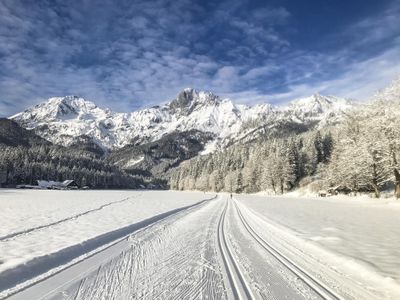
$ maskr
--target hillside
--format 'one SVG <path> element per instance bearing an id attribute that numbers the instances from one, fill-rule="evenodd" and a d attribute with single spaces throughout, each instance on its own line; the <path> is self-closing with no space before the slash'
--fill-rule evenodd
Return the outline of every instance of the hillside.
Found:
<path id="1" fill-rule="evenodd" d="M 305 127 L 303 122 L 298 123 L 303 127 L 294 127 L 289 131 L 287 126 L 278 130 L 275 122 L 275 134 L 266 134 L 267 130 L 260 136 L 237 143 L 219 152 L 193 158 L 171 171 L 168 176 L 172 189 L 190 189 L 253 193 L 263 191 L 281 194 L 306 185 L 315 195 L 319 190 L 343 191 L 355 193 L 362 192 L 370 193 L 376 197 L 380 197 L 382 191 L 394 189 L 396 197 L 400 198 L 400 81 L 396 81 L 392 85 L 375 95 L 371 102 L 356 105 L 338 120 L 333 123 L 326 123 L 327 118 L 321 119 L 320 126 Z M 307 105 L 307 101 L 297 101 L 301 108 L 307 107 L 308 112 L 300 115 L 309 117 L 314 112 L 319 114 L 319 107 L 315 110 Z M 270 126 L 261 122 L 260 129 Z M 322 107 L 324 102 L 318 101 Z M 326 126 L 321 126 L 323 120 Z"/>

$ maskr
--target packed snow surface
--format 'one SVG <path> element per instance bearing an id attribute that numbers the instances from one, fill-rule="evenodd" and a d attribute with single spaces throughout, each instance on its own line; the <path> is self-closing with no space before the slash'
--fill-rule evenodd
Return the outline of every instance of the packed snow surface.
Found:
<path id="1" fill-rule="evenodd" d="M 135 191 L 65 191 L 43 190 L 0 190 L 0 218 L 1 222 L 0 233 L 0 272 L 26 262 L 34 258 L 52 253 L 69 246 L 77 244 L 99 235 L 128 225 L 176 208 L 192 204 L 205 198 L 203 193 L 187 192 L 179 193 L 169 192 Z"/>
<path id="2" fill-rule="evenodd" d="M 393 201 L 384 200 L 360 199 L 347 197 L 319 198 L 275 197 L 268 196 L 238 195 L 237 198 L 245 205 L 265 218 L 289 229 L 295 235 L 306 241 L 310 241 L 332 252 L 347 258 L 352 262 L 359 264 L 372 271 L 380 274 L 388 281 L 392 279 L 400 283 L 400 204 Z"/>
<path id="3" fill-rule="evenodd" d="M 337 202 L 328 200 L 275 198 L 195 192 L 147 191 L 56 191 L 0 190 L 0 216 L 3 220 L 0 239 L 0 300 L 8 296 L 9 300 L 28 299 L 288 299 L 400 299 L 400 290 L 397 281 L 381 274 L 387 272 L 396 279 L 394 267 L 391 272 L 365 265 L 368 260 L 380 266 L 379 254 L 372 256 L 364 255 L 360 249 L 368 248 L 393 259 L 392 264 L 397 267 L 396 228 L 391 236 L 393 243 L 374 244 L 380 233 L 384 239 L 385 230 L 390 231 L 392 214 L 397 208 L 386 209 L 383 205 Z M 380 227 L 380 217 L 390 221 L 388 227 Z M 339 248 L 336 243 L 346 238 L 348 244 Z M 351 251 L 356 251 L 357 259 L 349 259 Z M 353 229 L 362 225 L 365 229 Z"/>

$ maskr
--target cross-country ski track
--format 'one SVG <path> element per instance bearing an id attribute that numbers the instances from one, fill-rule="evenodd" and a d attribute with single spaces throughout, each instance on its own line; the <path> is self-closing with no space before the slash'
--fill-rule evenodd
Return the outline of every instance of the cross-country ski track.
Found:
<path id="1" fill-rule="evenodd" d="M 328 265 L 314 253 L 309 253 L 307 248 L 302 248 L 290 234 L 282 234 L 281 229 L 227 194 L 206 194 L 203 199 L 192 204 L 173 209 L 94 238 L 78 245 L 72 246 L 53 254 L 0 273 L 0 299 L 21 299 L 207 299 L 367 299 L 392 298 L 375 291 L 366 289 L 364 283 L 357 278 L 351 278 Z M 95 212 L 114 203 L 109 203 L 75 215 L 65 221 Z M 22 233 L 27 235 L 40 228 Z"/>

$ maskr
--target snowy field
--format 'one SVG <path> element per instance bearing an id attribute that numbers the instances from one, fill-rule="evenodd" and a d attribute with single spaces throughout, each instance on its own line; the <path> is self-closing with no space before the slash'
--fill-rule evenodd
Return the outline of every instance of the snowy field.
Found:
<path id="1" fill-rule="evenodd" d="M 365 197 L 334 197 L 330 198 L 280 197 L 244 195 L 238 195 L 237 199 L 270 223 L 284 227 L 286 231 L 306 242 L 317 245 L 344 260 L 336 259 L 336 264 L 342 264 L 361 273 L 366 277 L 375 278 L 378 285 L 388 286 L 400 284 L 400 203 L 395 200 L 373 199 Z"/>
<path id="2" fill-rule="evenodd" d="M 373 202 L 347 201 L 331 199 L 302 199 L 237 195 L 232 199 L 226 194 L 161 191 L 70 191 L 0 190 L 0 298 L 25 299 L 247 299 L 400 299 L 399 278 L 399 246 L 400 228 L 397 216 L 400 210 L 398 205 Z"/>
<path id="3" fill-rule="evenodd" d="M 190 205 L 212 196 L 201 193 L 185 192 L 181 193 L 144 191 L 65 191 L 43 190 L 0 190 L 0 217 L 1 221 L 0 234 L 0 272 L 11 269 L 28 262 L 35 258 L 45 256 L 112 231 L 174 209 Z"/>

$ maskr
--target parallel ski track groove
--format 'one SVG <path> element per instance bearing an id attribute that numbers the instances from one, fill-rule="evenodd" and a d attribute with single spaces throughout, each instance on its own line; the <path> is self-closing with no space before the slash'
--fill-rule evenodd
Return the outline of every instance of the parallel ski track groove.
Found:
<path id="1" fill-rule="evenodd" d="M 344 300 L 344 298 L 337 294 L 328 287 L 323 283 L 311 275 L 303 269 L 290 259 L 280 252 L 274 247 L 259 235 L 249 224 L 244 217 L 240 209 L 235 200 L 234 199 L 234 204 L 237 212 L 242 223 L 246 229 L 258 244 L 294 274 L 298 277 L 310 288 L 317 294 L 324 299 L 329 300 Z"/>
<path id="2" fill-rule="evenodd" d="M 142 231 L 148 228 L 156 225 L 173 217 L 179 216 L 181 214 L 189 213 L 193 210 L 198 209 L 203 206 L 207 203 L 217 198 L 217 195 L 213 196 L 213 197 L 204 199 L 196 203 L 186 206 L 174 209 L 160 214 L 144 220 L 132 225 L 135 225 L 141 223 L 146 223 L 144 226 L 136 229 L 131 232 L 127 233 L 122 236 L 110 241 L 108 245 L 100 250 L 92 253 L 88 256 L 65 267 L 59 270 L 25 286 L 18 290 L 10 292 L 10 293 L 4 296 L 0 296 L 0 300 L 7 299 L 28 289 L 33 286 L 54 276 L 62 272 L 66 269 L 68 269 L 95 255 L 112 247 L 126 239 L 127 237 L 136 232 Z M 42 299 L 53 293 L 56 289 L 49 292 L 39 299 Z M 158 219 L 153 219 L 156 217 L 162 216 Z M 24 282 L 19 282 L 14 284 L 20 284 Z M 98 270 L 100 270 L 102 266 L 100 265 Z M 151 222 L 147 223 L 149 220 L 153 220 Z M 81 276 L 83 274 L 79 274 L 77 277 Z M 86 272 L 89 273 L 90 269 Z M 124 199 L 128 201 L 128 198 Z M 64 283 L 65 286 L 68 283 Z M 78 294 L 80 291 L 78 289 Z"/>
<path id="3" fill-rule="evenodd" d="M 232 292 L 235 299 L 243 299 L 239 290 L 243 290 L 246 296 L 246 299 L 255 299 L 242 273 L 239 268 L 237 263 L 227 243 L 224 225 L 225 223 L 225 218 L 229 203 L 226 199 L 226 203 L 218 223 L 217 238 L 222 258 L 227 275 Z M 238 278 L 240 283 L 237 283 L 234 277 L 234 272 Z M 233 271 L 229 264 L 233 265 Z M 239 287 L 240 284 L 242 288 Z"/>
<path id="4" fill-rule="evenodd" d="M 50 223 L 20 231 L 16 232 L 3 236 L 0 237 L 0 241 L 3 241 L 11 239 L 18 236 L 30 233 L 34 231 L 35 231 L 46 228 L 66 222 L 89 214 L 103 209 L 104 208 L 110 206 L 114 204 L 120 203 L 136 198 L 140 196 L 140 194 L 134 197 L 129 197 L 119 200 L 106 203 L 96 208 L 88 210 L 66 218 Z"/>

